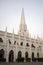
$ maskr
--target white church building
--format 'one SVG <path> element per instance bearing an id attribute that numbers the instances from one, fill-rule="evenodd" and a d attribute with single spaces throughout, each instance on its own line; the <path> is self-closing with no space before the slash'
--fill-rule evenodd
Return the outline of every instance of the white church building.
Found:
<path id="1" fill-rule="evenodd" d="M 11 33 L 7 32 L 7 26 L 5 31 L 0 31 L 0 57 L 2 57 L 6 58 L 6 62 L 13 61 L 15 62 L 18 56 L 21 57 L 27 58 L 26 57 L 33 59 L 32 58 L 32 57 L 39 58 L 37 57 L 42 58 L 43 56 L 43 40 L 41 38 L 37 37 L 38 38 L 33 38 L 29 35 L 25 21 L 24 10 L 25 9 L 22 9 L 21 20 L 19 29 L 18 34 L 15 34 L 13 29 L 13 33 Z"/>

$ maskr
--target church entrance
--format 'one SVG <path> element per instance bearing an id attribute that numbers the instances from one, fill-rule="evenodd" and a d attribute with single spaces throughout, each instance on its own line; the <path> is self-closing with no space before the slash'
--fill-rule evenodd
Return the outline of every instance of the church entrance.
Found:
<path id="1" fill-rule="evenodd" d="M 37 58 L 39 58 L 39 53 L 37 53 Z"/>
<path id="2" fill-rule="evenodd" d="M 34 52 L 32 52 L 32 62 L 34 59 Z"/>
<path id="3" fill-rule="evenodd" d="M 2 48 L 0 51 L 0 58 L 4 58 L 4 50 Z"/>
<path id="4" fill-rule="evenodd" d="M 9 62 L 13 62 L 14 60 L 14 53 L 12 49 L 9 53 Z"/>
<path id="5" fill-rule="evenodd" d="M 22 56 L 22 54 L 20 50 L 18 53 L 18 58 L 21 58 Z"/>
<path id="6" fill-rule="evenodd" d="M 28 52 L 26 52 L 25 55 L 25 61 L 28 62 Z"/>
<path id="7" fill-rule="evenodd" d="M 28 52 L 25 53 L 25 58 L 28 58 Z"/>

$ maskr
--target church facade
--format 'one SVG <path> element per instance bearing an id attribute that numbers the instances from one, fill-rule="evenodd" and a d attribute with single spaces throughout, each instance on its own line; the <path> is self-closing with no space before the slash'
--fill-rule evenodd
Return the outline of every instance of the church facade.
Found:
<path id="1" fill-rule="evenodd" d="M 36 38 L 31 38 L 31 36 L 29 36 L 29 34 L 27 30 L 27 27 L 25 21 L 24 10 L 22 8 L 21 21 L 18 34 L 14 34 L 14 30 L 13 29 L 13 33 L 11 33 L 7 32 L 7 27 L 5 31 L 0 31 L 0 57 L 2 57 L 6 58 L 6 62 L 13 61 L 15 62 L 18 56 L 21 57 L 27 58 L 26 57 L 33 59 L 32 58 L 32 57 L 39 58 L 37 57 L 42 58 L 43 56 L 43 40 L 38 38 L 34 39 Z"/>

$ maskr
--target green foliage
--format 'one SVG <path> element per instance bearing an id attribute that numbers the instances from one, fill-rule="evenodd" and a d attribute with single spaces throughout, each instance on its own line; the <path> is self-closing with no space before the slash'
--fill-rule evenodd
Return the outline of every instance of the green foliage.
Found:
<path id="1" fill-rule="evenodd" d="M 37 58 L 32 58 L 32 61 L 35 62 L 37 61 Z"/>
<path id="2" fill-rule="evenodd" d="M 26 60 L 25 58 L 26 62 L 30 62 L 31 60 L 31 58 L 26 58 Z"/>
<path id="3" fill-rule="evenodd" d="M 43 58 L 37 58 L 38 62 L 43 62 Z"/>
<path id="4" fill-rule="evenodd" d="M 38 61 L 39 62 L 43 62 L 43 58 L 33 58 L 32 61 L 34 62 Z"/>
<path id="5" fill-rule="evenodd" d="M 0 58 L 0 62 L 6 62 L 6 59 L 4 58 Z"/>
<path id="6" fill-rule="evenodd" d="M 18 62 L 24 62 L 24 57 L 19 58 L 19 57 L 15 60 Z"/>

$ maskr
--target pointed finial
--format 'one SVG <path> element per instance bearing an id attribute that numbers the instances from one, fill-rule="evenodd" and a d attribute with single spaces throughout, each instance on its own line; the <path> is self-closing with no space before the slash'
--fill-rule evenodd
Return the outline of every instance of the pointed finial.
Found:
<path id="1" fill-rule="evenodd" d="M 14 27 L 13 29 L 13 35 L 14 33 Z"/>
<path id="2" fill-rule="evenodd" d="M 20 26 L 19 33 L 24 36 L 26 35 L 27 37 L 28 33 L 27 30 L 27 26 L 25 22 L 24 10 L 24 8 L 22 8 L 21 20 Z"/>
<path id="3" fill-rule="evenodd" d="M 34 34 L 34 38 L 35 40 L 35 36 Z"/>
<path id="4" fill-rule="evenodd" d="M 37 39 L 40 39 L 39 35 L 37 33 Z"/>
<path id="5" fill-rule="evenodd" d="M 24 12 L 24 8 L 22 8 L 21 20 L 21 24 L 25 24 L 25 19 Z"/>
<path id="6" fill-rule="evenodd" d="M 6 28 L 6 33 L 7 31 L 7 26 Z"/>

